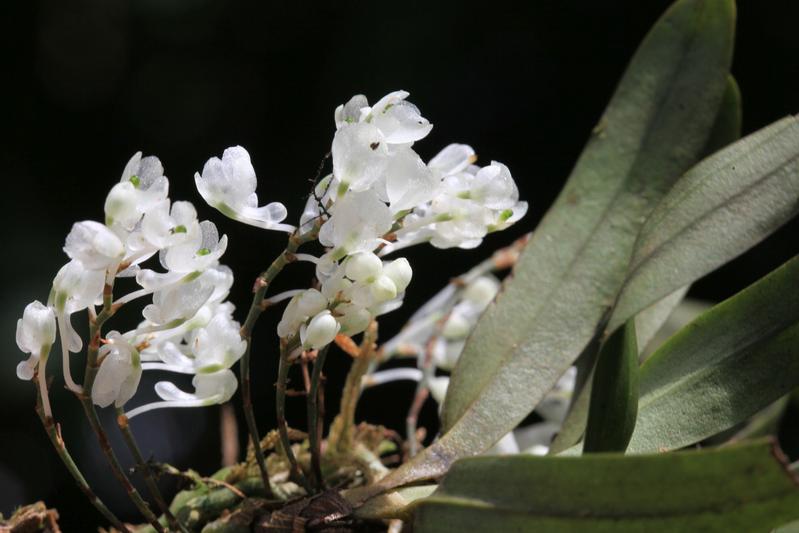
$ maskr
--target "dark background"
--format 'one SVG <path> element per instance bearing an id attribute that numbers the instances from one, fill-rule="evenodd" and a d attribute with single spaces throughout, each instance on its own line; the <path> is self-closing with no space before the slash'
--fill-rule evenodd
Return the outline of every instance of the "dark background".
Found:
<path id="1" fill-rule="evenodd" d="M 101 219 L 104 197 L 135 150 L 161 157 L 171 182 L 171 198 L 195 201 L 203 218 L 212 218 L 231 241 L 223 262 L 233 267 L 238 277 L 231 296 L 241 319 L 250 297 L 251 280 L 283 246 L 283 235 L 237 224 L 208 209 L 194 189 L 192 174 L 226 147 L 240 143 L 249 150 L 260 178 L 258 193 L 263 203 L 279 199 L 289 207 L 289 222 L 297 220 L 309 183 L 332 140 L 334 107 L 360 92 L 373 102 L 391 90 L 405 88 L 435 128 L 415 149 L 426 159 L 452 141 L 474 145 L 484 162 L 494 159 L 507 163 L 531 208 L 526 218 L 510 230 L 490 237 L 478 251 L 439 251 L 423 246 L 408 252 L 415 276 L 404 308 L 380 323 L 384 339 L 396 331 L 406 316 L 451 277 L 534 227 L 562 185 L 635 47 L 669 2 L 548 0 L 525 2 L 303 2 L 54 0 L 0 3 L 3 101 L 0 167 L 3 190 L 3 279 L 0 453 L 0 511 L 7 513 L 20 504 L 42 498 L 60 510 L 65 531 L 91 530 L 99 518 L 67 476 L 33 413 L 33 387 L 16 379 L 14 369 L 21 356 L 14 343 L 15 324 L 27 301 L 46 300 L 53 275 L 66 260 L 60 246 L 74 220 Z M 733 70 L 744 96 L 744 131 L 750 132 L 799 109 L 799 41 L 796 36 L 799 1 L 740 1 L 737 47 Z M 146 451 L 182 467 L 210 474 L 219 466 L 218 408 L 153 412 L 132 422 Z M 797 223 L 791 224 L 754 250 L 694 286 L 692 296 L 719 301 L 746 286 L 796 253 Z M 121 490 L 114 484 L 73 398 L 57 389 L 52 400 L 68 445 L 90 480 L 123 517 L 133 518 Z M 273 426 L 274 330 L 279 310 L 262 318 L 256 336 L 253 367 L 256 404 L 262 432 Z M 358 417 L 401 429 L 414 386 L 401 383 L 365 393 Z M 329 358 L 328 406 L 334 406 L 349 362 L 337 352 Z M 282 288 L 304 286 L 312 270 L 299 264 L 280 279 Z M 290 407 L 292 425 L 304 427 L 302 402 L 295 399 Z M 136 324 L 133 316 L 119 316 L 110 326 L 126 330 Z M 435 405 L 426 406 L 422 423 L 435 421 Z M 142 383 L 142 399 L 154 381 L 151 375 Z"/>

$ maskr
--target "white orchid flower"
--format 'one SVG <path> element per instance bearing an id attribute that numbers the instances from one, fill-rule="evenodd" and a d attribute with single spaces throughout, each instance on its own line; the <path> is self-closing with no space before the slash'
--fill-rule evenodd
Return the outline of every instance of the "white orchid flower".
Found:
<path id="1" fill-rule="evenodd" d="M 204 166 L 202 173 L 195 173 L 196 187 L 207 203 L 228 217 L 244 223 L 265 229 L 292 232 L 295 228 L 289 224 L 280 224 L 287 216 L 286 208 L 282 203 L 274 202 L 259 207 L 256 193 L 257 179 L 247 151 L 241 146 L 226 148 L 221 159 L 214 157 L 208 160 Z"/>
<path id="2" fill-rule="evenodd" d="M 371 109 L 365 95 L 356 95 L 345 104 L 338 107 L 334 115 L 337 129 L 342 129 L 348 125 L 366 122 L 374 125 L 380 131 L 382 138 L 386 143 L 395 144 L 411 143 L 427 136 L 432 128 L 432 124 L 420 114 L 419 109 L 413 104 L 407 101 L 408 92 L 400 90 L 392 92 L 380 99 Z"/>
<path id="3" fill-rule="evenodd" d="M 361 192 L 350 192 L 336 202 L 332 216 L 322 225 L 319 236 L 319 240 L 323 245 L 334 249 L 333 257 L 340 259 L 346 255 L 362 251 L 370 251 L 376 248 L 382 242 L 382 237 L 391 229 L 393 222 L 390 210 L 377 196 L 372 190 Z"/>
<path id="4" fill-rule="evenodd" d="M 428 120 L 422 117 L 417 107 L 405 99 L 410 95 L 405 91 L 395 91 L 383 97 L 372 107 L 371 112 L 363 120 L 370 121 L 381 131 L 387 143 L 397 144 L 402 143 L 411 143 L 427 136 L 433 127 Z"/>
<path id="5" fill-rule="evenodd" d="M 39 366 L 38 381 L 44 412 L 49 418 L 52 414 L 47 391 L 45 367 L 51 346 L 55 342 L 56 332 L 56 320 L 52 308 L 45 306 L 40 301 L 34 301 L 26 306 L 22 318 L 17 321 L 16 340 L 19 349 L 24 353 L 30 354 L 28 359 L 19 363 L 16 370 L 18 378 L 24 380 L 32 380 L 37 366 Z"/>
<path id="6" fill-rule="evenodd" d="M 104 270 L 110 267 L 116 268 L 125 256 L 125 245 L 116 234 L 103 224 L 93 221 L 83 221 L 74 224 L 66 239 L 64 250 L 71 259 L 77 259 L 87 268 L 93 270 Z"/>
<path id="7" fill-rule="evenodd" d="M 487 167 L 481 168 L 471 164 L 474 159 L 474 151 L 466 145 L 450 145 L 432 159 L 429 165 L 434 174 L 442 179 L 431 202 L 417 207 L 403 219 L 403 227 L 396 232 L 396 241 L 381 250 L 381 256 L 421 242 L 430 242 L 434 247 L 443 248 L 458 247 L 467 249 L 476 247 L 481 243 L 486 234 L 506 228 L 525 215 L 528 207 L 527 203 L 518 201 L 518 189 L 506 166 L 494 161 Z"/>
<path id="8" fill-rule="evenodd" d="M 146 306 L 141 314 L 154 326 L 163 326 L 174 327 L 195 316 L 201 307 L 212 301 L 220 302 L 226 297 L 232 284 L 232 273 L 225 267 L 214 267 L 202 272 L 199 276 L 184 282 L 169 285 L 162 289 L 155 291 L 153 295 L 153 303 Z"/>
<path id="9" fill-rule="evenodd" d="M 114 228 L 119 228 L 125 231 L 132 231 L 143 215 L 159 202 L 167 197 L 169 184 L 167 178 L 163 174 L 163 166 L 158 158 L 151 156 L 142 158 L 142 152 L 137 152 L 128 162 L 122 174 L 120 181 L 110 191 L 106 199 L 104 209 L 106 217 L 105 221 L 107 226 Z"/>
<path id="10" fill-rule="evenodd" d="M 219 236 L 218 231 L 214 223 L 209 221 L 203 221 L 197 226 L 197 230 L 189 235 L 187 241 L 170 247 L 162 251 L 160 258 L 163 267 L 172 272 L 186 273 L 201 272 L 215 265 L 226 250 L 227 244 L 227 235 Z"/>
<path id="11" fill-rule="evenodd" d="M 383 178 L 389 162 L 389 147 L 378 128 L 371 124 L 365 123 L 359 123 L 344 126 L 335 133 L 331 148 L 333 168 L 333 174 L 339 183 L 336 189 L 337 197 L 349 190 L 356 191 L 364 191 L 369 189 L 376 183 Z"/>
<path id="12" fill-rule="evenodd" d="M 191 344 L 195 365 L 195 372 L 199 374 L 206 374 L 229 368 L 239 360 L 246 349 L 246 342 L 241 337 L 239 323 L 222 314 L 216 314 L 206 326 L 196 331 Z"/>
<path id="13" fill-rule="evenodd" d="M 191 382 L 195 388 L 195 393 L 187 393 L 181 390 L 171 382 L 163 381 L 157 383 L 154 390 L 163 401 L 149 403 L 128 411 L 126 415 L 129 419 L 149 411 L 162 408 L 184 407 L 201 407 L 224 403 L 230 400 L 237 388 L 239 382 L 231 370 L 226 369 L 218 372 L 205 374 L 196 374 Z"/>
<path id="14" fill-rule="evenodd" d="M 148 247 L 156 251 L 180 244 L 186 241 L 199 230 L 199 223 L 196 210 L 190 202 L 180 201 L 170 204 L 168 199 L 157 203 L 142 216 L 140 231 L 137 232 L 142 248 Z"/>
<path id="15" fill-rule="evenodd" d="M 390 209 L 393 215 L 412 209 L 433 199 L 438 184 L 440 180 L 413 150 L 408 148 L 397 151 L 389 159 L 384 172 L 385 200 L 389 203 Z"/>
<path id="16" fill-rule="evenodd" d="M 113 403 L 116 407 L 121 407 L 135 395 L 141 378 L 142 370 L 139 353 L 129 341 L 116 331 L 110 331 L 106 337 L 106 343 L 101 346 L 98 355 L 101 364 L 96 376 L 92 391 L 92 402 L 101 407 L 107 407 Z"/>
<path id="17" fill-rule="evenodd" d="M 286 307 L 277 328 L 278 337 L 284 338 L 298 331 L 301 325 L 311 317 L 317 314 L 326 308 L 328 304 L 328 299 L 319 291 L 315 289 L 308 289 L 294 296 Z"/>
<path id="18" fill-rule="evenodd" d="M 71 325 L 70 316 L 74 313 L 80 311 L 97 302 L 101 297 L 105 280 L 105 272 L 101 270 L 89 270 L 79 261 L 74 259 L 61 268 L 55 277 L 47 305 L 54 309 L 57 321 L 62 351 L 62 361 L 65 380 L 68 388 L 78 393 L 83 389 L 74 382 L 71 376 L 69 361 L 69 352 L 79 352 L 82 348 L 82 342 L 80 337 Z"/>
<path id="19" fill-rule="evenodd" d="M 25 353 L 30 354 L 28 360 L 21 362 L 17 367 L 17 376 L 23 380 L 29 380 L 33 378 L 35 368 L 41 355 L 48 352 L 55 340 L 56 334 L 56 320 L 52 308 L 45 306 L 40 301 L 34 301 L 26 306 L 22 318 L 17 321 L 16 340 L 19 349 Z"/>
<path id="20" fill-rule="evenodd" d="M 144 370 L 162 370 L 189 374 L 214 372 L 222 368 L 230 368 L 243 354 L 246 348 L 246 342 L 240 337 L 240 324 L 231 318 L 232 304 L 227 303 L 203 307 L 200 313 L 189 321 L 176 328 L 156 333 L 148 342 L 148 347 L 142 355 Z"/>

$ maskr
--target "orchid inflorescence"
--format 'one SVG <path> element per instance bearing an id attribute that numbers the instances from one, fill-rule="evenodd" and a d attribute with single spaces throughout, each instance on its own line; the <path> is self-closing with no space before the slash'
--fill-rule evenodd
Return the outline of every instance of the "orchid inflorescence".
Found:
<path id="1" fill-rule="evenodd" d="M 482 168 L 475 166 L 475 152 L 467 145 L 452 143 L 426 164 L 413 149 L 413 143 L 425 137 L 433 127 L 406 98 L 409 93 L 396 91 L 379 100 L 372 108 L 361 94 L 335 110 L 336 131 L 332 145 L 333 172 L 318 182 L 301 216 L 299 229 L 283 223 L 288 210 L 278 201 L 258 207 L 256 175 L 246 149 L 236 146 L 209 160 L 195 177 L 196 187 L 207 203 L 228 217 L 261 228 L 292 233 L 310 231 L 314 221 L 322 221 L 317 240 L 328 250 L 320 257 L 301 257 L 315 263 L 320 289 L 294 290 L 277 329 L 280 338 L 299 334 L 303 348 L 316 350 L 330 343 L 339 332 L 350 337 L 362 332 L 373 318 L 399 307 L 413 272 L 406 258 L 383 261 L 382 256 L 417 243 L 428 242 L 439 248 L 477 246 L 488 232 L 506 228 L 526 213 L 526 203 L 518 201 L 518 190 L 506 166 L 496 162 Z M 152 294 L 152 303 L 143 308 L 143 322 L 128 332 L 109 331 L 100 350 L 101 363 L 91 394 L 97 406 L 123 405 L 134 396 L 143 370 L 163 370 L 194 375 L 195 393 L 186 393 L 167 380 L 157 383 L 155 389 L 163 401 L 130 410 L 129 417 L 157 407 L 210 405 L 227 401 L 236 390 L 236 380 L 229 369 L 246 350 L 230 302 L 225 301 L 233 281 L 232 271 L 218 262 L 228 243 L 211 221 L 199 221 L 192 203 L 168 199 L 169 184 L 158 158 L 134 154 L 105 201 L 105 223 L 85 220 L 74 225 L 63 248 L 71 260 L 57 274 L 46 306 L 33 301 L 18 324 L 18 347 L 32 356 L 17 367 L 20 379 L 32 379 L 35 367 L 45 361 L 57 324 L 63 356 L 64 379 L 71 391 L 82 391 L 69 372 L 69 354 L 81 351 L 83 342 L 70 323 L 70 315 L 101 304 L 104 289 L 118 277 L 134 277 L 141 289 L 112 300 L 115 307 Z M 157 254 L 165 273 L 141 266 Z M 455 313 L 446 329 L 454 329 Z"/>
<path id="2" fill-rule="evenodd" d="M 213 222 L 200 220 L 191 202 L 169 200 L 169 184 L 158 157 L 134 155 L 105 199 L 105 222 L 83 221 L 74 224 L 63 249 L 71 260 L 57 272 L 46 306 L 37 300 L 27 306 L 17 328 L 17 343 L 30 357 L 18 365 L 17 375 L 27 381 L 37 376 L 42 407 L 47 418 L 52 417 L 45 372 L 48 352 L 59 337 L 65 385 L 82 399 L 102 408 L 113 404 L 127 419 L 157 408 L 203 406 L 228 402 L 239 384 L 230 367 L 249 354 L 250 315 L 244 327 L 233 318 L 234 305 L 226 300 L 234 280 L 232 271 L 219 262 L 227 247 L 227 237 L 219 234 Z M 295 243 L 317 240 L 325 250 L 318 256 L 292 251 L 290 259 L 315 264 L 315 288 L 289 290 L 253 303 L 259 309 L 288 300 L 276 330 L 283 343 L 302 353 L 322 350 L 339 336 L 352 337 L 365 331 L 377 317 L 400 307 L 414 272 L 407 258 L 385 258 L 391 253 L 425 241 L 438 248 L 474 248 L 489 233 L 506 228 L 526 214 L 527 203 L 519 201 L 517 187 L 507 167 L 497 161 L 479 168 L 473 148 L 463 144 L 450 144 L 426 164 L 412 147 L 429 133 L 432 126 L 407 99 L 408 93 L 397 90 L 370 106 L 361 94 L 335 109 L 336 130 L 331 147 L 332 173 L 317 180 L 296 226 L 285 223 L 287 208 L 278 201 L 259 205 L 256 174 L 247 151 L 238 145 L 224 150 L 221 158 L 213 156 L 195 176 L 196 187 L 205 201 L 225 216 L 259 228 L 288 233 Z M 434 350 L 434 366 L 450 369 L 469 329 L 497 292 L 499 282 L 488 274 L 472 279 L 464 291 L 437 297 L 415 315 L 409 327 L 380 352 L 387 356 L 404 343 L 426 342 L 444 312 L 446 319 Z M 123 411 L 137 391 L 144 370 L 193 375 L 194 392 L 183 391 L 170 381 L 159 381 L 154 388 L 161 400 Z M 70 373 L 70 354 L 81 352 L 84 342 L 71 324 L 71 315 L 86 310 L 92 326 L 84 385 L 77 384 Z M 100 333 L 101 324 L 125 304 L 150 296 L 152 301 L 143 308 L 141 322 L 131 330 Z M 115 294 L 116 278 L 134 278 L 138 288 L 125 294 Z M 424 381 L 439 396 L 441 380 Z M 382 373 L 376 372 L 370 384 L 380 383 Z M 160 269 L 148 262 L 157 255 Z"/>

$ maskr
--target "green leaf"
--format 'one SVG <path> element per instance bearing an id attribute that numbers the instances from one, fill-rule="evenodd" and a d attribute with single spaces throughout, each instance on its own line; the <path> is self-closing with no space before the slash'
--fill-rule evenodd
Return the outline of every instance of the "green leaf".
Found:
<path id="1" fill-rule="evenodd" d="M 690 287 L 686 286 L 677 290 L 646 308 L 635 316 L 635 320 L 637 339 L 637 344 L 639 348 L 639 354 L 642 354 L 657 335 L 666 324 L 671 316 L 682 303 L 685 295 Z"/>
<path id="2" fill-rule="evenodd" d="M 533 403 L 523 409 L 513 408 L 524 416 L 572 362 L 593 335 L 603 315 L 612 304 L 625 273 L 635 238 L 645 218 L 683 172 L 695 163 L 703 151 L 725 90 L 733 40 L 734 6 L 729 0 L 680 0 L 660 19 L 637 52 L 563 191 L 526 246 L 511 281 L 473 333 L 453 375 L 443 413 L 444 430 L 449 429 L 490 389 L 507 389 L 509 383 L 499 378 L 505 368 L 522 367 L 520 390 L 532 390 Z M 547 357 L 558 357 L 554 366 Z M 537 366 L 551 370 L 542 373 Z"/>
<path id="3" fill-rule="evenodd" d="M 580 457 L 540 457 L 526 456 L 482 457 L 457 461 L 433 496 L 419 501 L 415 510 L 414 531 L 418 533 L 485 531 L 607 532 L 618 533 L 652 531 L 761 532 L 799 517 L 799 489 L 781 459 L 781 453 L 768 440 L 717 449 L 630 457 L 617 454 L 593 454 Z"/>
<path id="4" fill-rule="evenodd" d="M 654 342 L 662 329 L 666 328 L 673 314 L 677 313 L 684 303 L 683 298 L 688 288 L 684 287 L 652 305 L 640 313 L 635 318 L 636 336 L 640 359 L 648 345 Z M 576 389 L 572 404 L 560 430 L 550 445 L 549 454 L 553 455 L 558 454 L 575 445 L 581 440 L 585 432 L 586 425 L 590 403 L 593 375 L 593 368 L 583 387 Z"/>
<path id="5" fill-rule="evenodd" d="M 581 442 L 583 436 L 585 432 L 590 403 L 593 376 L 593 372 L 589 377 L 586 384 L 577 394 L 573 400 L 568 413 L 559 431 L 551 443 L 548 453 L 550 455 L 555 455 L 559 454 Z"/>
<path id="6" fill-rule="evenodd" d="M 418 479 L 442 475 L 455 458 L 478 453 L 490 447 L 524 418 L 535 406 L 591 340 L 612 305 L 625 276 L 637 232 L 652 209 L 682 173 L 697 161 L 705 146 L 725 89 L 733 42 L 734 5 L 731 0 L 679 0 L 659 21 L 638 50 L 559 198 L 531 238 L 502 294 L 477 324 L 453 374 L 443 413 L 444 438 L 382 481 L 373 491 L 383 490 Z"/>
<path id="7" fill-rule="evenodd" d="M 755 245 L 799 212 L 799 120 L 795 117 L 788 117 L 744 138 L 700 163 L 683 176 L 652 213 L 641 231 L 628 275 L 607 330 L 612 332 L 629 318 L 653 302 L 707 274 Z"/>
<path id="8" fill-rule="evenodd" d="M 675 322 L 680 325 L 667 333 L 666 338 L 689 321 L 695 318 L 695 314 L 689 314 L 690 318 L 682 321 L 683 298 L 690 287 L 686 285 L 647 307 L 635 316 L 637 339 L 641 360 L 651 354 L 652 346 L 657 346 L 665 340 L 664 335 Z M 703 150 L 703 156 L 709 155 L 737 140 L 741 134 L 742 110 L 741 93 L 733 76 L 727 76 L 725 92 L 706 145 Z M 557 454 L 577 444 L 583 436 L 588 415 L 592 376 L 588 376 L 582 387 L 579 382 L 568 414 L 550 448 L 550 454 Z M 590 360 L 594 358 L 596 348 L 589 346 L 582 356 Z"/>
<path id="9" fill-rule="evenodd" d="M 764 278 L 700 316 L 681 330 L 652 355 L 641 368 L 638 420 L 627 452 L 638 453 L 674 449 L 689 445 L 734 426 L 750 417 L 799 385 L 799 294 L 795 291 L 799 283 L 799 255 Z"/>
<path id="10" fill-rule="evenodd" d="M 636 421 L 638 402 L 638 350 L 634 320 L 630 320 L 624 327 L 620 328 L 604 342 L 600 350 L 593 377 L 589 410 L 586 428 L 584 447 L 584 452 L 624 451 L 631 437 Z"/>
<path id="11" fill-rule="evenodd" d="M 742 116 L 741 94 L 736 81 L 732 76 L 728 76 L 724 96 L 704 151 L 704 155 L 709 155 L 738 140 L 741 134 Z M 639 350 L 642 355 L 655 337 L 666 324 L 674 312 L 678 311 L 690 286 L 686 285 L 657 301 L 636 315 L 635 320 Z"/>
<path id="12" fill-rule="evenodd" d="M 659 329 L 651 336 L 647 342 L 643 343 L 639 334 L 639 362 L 642 363 L 659 347 L 683 327 L 708 310 L 714 305 L 710 302 L 689 298 L 685 298 L 674 307 L 671 312 L 662 323 Z M 636 325 L 640 318 L 653 307 L 650 307 L 640 313 L 636 317 Z M 656 305 L 663 303 L 665 300 L 660 300 Z"/>

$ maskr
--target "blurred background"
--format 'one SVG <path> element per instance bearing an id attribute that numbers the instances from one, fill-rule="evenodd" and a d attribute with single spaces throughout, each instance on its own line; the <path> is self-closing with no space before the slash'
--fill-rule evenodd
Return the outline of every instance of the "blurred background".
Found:
<path id="1" fill-rule="evenodd" d="M 135 150 L 161 157 L 171 184 L 171 198 L 195 201 L 202 218 L 212 218 L 231 241 L 223 260 L 238 274 L 231 296 L 241 319 L 250 299 L 252 280 L 284 246 L 284 235 L 239 225 L 208 209 L 195 190 L 192 177 L 208 158 L 237 143 L 249 149 L 259 180 L 261 202 L 280 200 L 290 209 L 289 222 L 297 218 L 314 175 L 333 138 L 333 108 L 360 92 L 373 102 L 389 91 L 404 88 L 434 126 L 431 135 L 414 147 L 426 160 L 451 141 L 474 145 L 484 163 L 493 159 L 507 163 L 531 208 L 526 218 L 508 231 L 490 236 L 479 250 L 442 252 L 425 246 L 408 251 L 415 277 L 404 308 L 380 321 L 384 340 L 396 331 L 411 312 L 451 278 L 533 228 L 557 194 L 637 44 L 670 2 L 666 0 L 435 2 L 289 2 L 198 0 L 5 1 L 0 6 L 3 106 L 0 151 L 3 233 L 0 383 L 0 512 L 9 513 L 17 505 L 40 499 L 59 509 L 65 531 L 91 530 L 100 519 L 68 477 L 33 412 L 33 386 L 16 379 L 14 369 L 22 355 L 13 343 L 16 321 L 28 301 L 47 298 L 52 278 L 66 259 L 61 247 L 73 221 L 101 218 L 104 197 Z M 734 72 L 744 95 L 744 132 L 750 132 L 799 109 L 799 41 L 796 37 L 799 1 L 740 1 Z M 208 475 L 220 466 L 219 409 L 148 413 L 132 423 L 147 454 Z M 793 222 L 752 251 L 695 285 L 691 296 L 717 302 L 746 286 L 797 253 L 799 224 Z M 124 519 L 136 516 L 104 464 L 77 403 L 56 379 L 53 401 L 67 443 L 92 484 Z M 256 408 L 262 433 L 274 426 L 272 385 L 276 371 L 274 328 L 281 311 L 273 310 L 262 318 L 256 331 L 253 368 Z M 357 417 L 402 431 L 414 385 L 402 383 L 365 393 Z M 339 351 L 328 358 L 328 404 L 332 416 L 349 362 Z M 306 287 L 312 271 L 307 265 L 292 266 L 280 279 L 279 288 Z M 292 399 L 289 407 L 292 426 L 304 427 L 303 400 Z M 149 375 L 131 406 L 145 401 L 157 377 Z M 135 326 L 135 316 L 121 314 L 110 325 L 125 330 Z M 420 423 L 435 429 L 435 404 L 427 404 Z M 108 412 L 109 434 L 118 436 Z"/>

